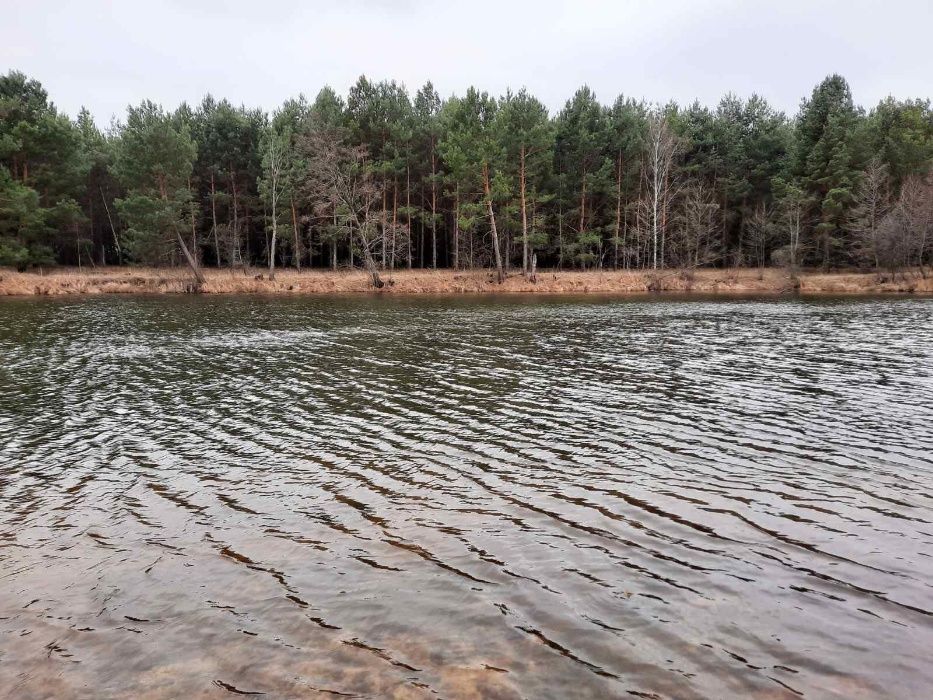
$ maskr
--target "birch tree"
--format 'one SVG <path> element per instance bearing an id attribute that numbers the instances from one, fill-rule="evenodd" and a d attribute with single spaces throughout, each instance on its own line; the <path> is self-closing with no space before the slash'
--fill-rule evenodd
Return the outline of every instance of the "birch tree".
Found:
<path id="1" fill-rule="evenodd" d="M 652 246 L 652 268 L 657 269 L 659 265 L 659 243 L 661 255 L 660 264 L 664 266 L 664 250 L 667 216 L 672 194 L 676 187 L 676 174 L 674 170 L 674 161 L 677 150 L 677 140 L 670 127 L 666 115 L 657 107 L 649 117 L 644 166 L 643 174 L 646 206 Z"/>
<path id="2" fill-rule="evenodd" d="M 783 245 L 773 253 L 776 262 L 788 266 L 794 270 L 801 264 L 805 248 L 802 236 L 808 224 L 808 201 L 807 196 L 801 188 L 781 178 L 775 178 L 772 186 L 776 199 L 775 205 L 777 221 L 781 231 L 780 237 L 783 241 Z"/>
<path id="3" fill-rule="evenodd" d="M 291 131 L 286 127 L 279 132 L 271 125 L 264 130 L 261 144 L 262 156 L 262 175 L 259 181 L 259 190 L 270 209 L 270 219 L 271 237 L 268 250 L 268 267 L 270 280 L 274 279 L 275 271 L 276 249 L 278 234 L 278 219 L 280 212 L 280 203 L 288 188 L 290 157 Z"/>

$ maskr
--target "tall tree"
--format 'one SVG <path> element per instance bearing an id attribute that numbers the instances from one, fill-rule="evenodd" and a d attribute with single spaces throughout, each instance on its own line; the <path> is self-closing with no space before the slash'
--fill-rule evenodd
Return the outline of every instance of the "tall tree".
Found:
<path id="1" fill-rule="evenodd" d="M 372 252 L 373 246 L 377 239 L 378 219 L 375 214 L 375 208 L 382 195 L 381 185 L 363 147 L 347 145 L 340 132 L 332 129 L 314 129 L 300 141 L 308 168 L 306 186 L 310 198 L 326 207 L 333 206 L 341 223 L 356 240 L 363 257 L 364 266 L 369 274 L 374 287 L 378 289 L 384 286 Z"/>
<path id="2" fill-rule="evenodd" d="M 272 116 L 269 127 L 281 137 L 284 156 L 282 189 L 287 200 L 285 218 L 292 231 L 291 244 L 292 264 L 300 271 L 304 247 L 303 242 L 301 219 L 299 212 L 301 205 L 297 198 L 299 181 L 306 168 L 301 159 L 297 144 L 300 134 L 307 129 L 311 116 L 310 108 L 304 96 L 300 95 L 298 99 L 288 99 Z"/>
<path id="3" fill-rule="evenodd" d="M 553 158 L 552 152 L 554 136 L 545 106 L 523 89 L 516 94 L 507 93 L 501 102 L 496 118 L 496 131 L 501 142 L 504 155 L 504 169 L 518 184 L 522 242 L 522 273 L 527 276 L 531 267 L 531 250 L 529 234 L 529 208 L 528 199 L 529 179 L 536 180 L 547 161 Z"/>
<path id="4" fill-rule="evenodd" d="M 461 196 L 478 197 L 486 214 L 489 225 L 493 256 L 498 282 L 504 281 L 505 275 L 495 210 L 496 202 L 507 194 L 507 186 L 499 171 L 502 158 L 500 141 L 495 137 L 494 122 L 497 104 L 487 93 L 471 87 L 463 98 L 452 98 L 445 104 L 444 117 L 445 136 L 440 145 L 441 154 L 456 179 L 457 199 L 455 206 L 459 209 Z"/>
<path id="5" fill-rule="evenodd" d="M 885 165 L 890 175 L 893 188 L 898 191 L 905 178 L 912 176 L 923 176 L 928 172 L 933 161 L 933 110 L 929 99 L 899 101 L 890 96 L 880 102 L 868 117 L 868 137 L 872 154 Z"/>
<path id="6" fill-rule="evenodd" d="M 596 207 L 591 205 L 592 201 L 605 185 L 607 176 L 611 177 L 613 165 L 606 162 L 606 112 L 597 100 L 595 94 L 586 86 L 582 86 L 567 103 L 556 119 L 555 168 L 564 178 L 566 200 L 561 197 L 562 215 L 564 211 L 573 214 L 571 226 L 577 236 L 574 245 L 577 260 L 585 265 L 596 260 L 594 251 L 601 243 L 601 236 L 598 232 L 598 223 L 595 219 Z"/>
<path id="7" fill-rule="evenodd" d="M 218 266 L 223 258 L 232 267 L 244 264 L 244 254 L 249 260 L 251 214 L 258 194 L 256 189 L 261 169 L 260 137 L 267 120 L 266 115 L 256 110 L 235 107 L 226 100 L 217 102 L 209 96 L 202 101 L 192 120 L 193 140 L 197 142 L 198 157 L 193 175 L 202 192 L 201 199 L 209 205 L 211 226 L 210 237 L 213 241 Z"/>
<path id="8" fill-rule="evenodd" d="M 381 189 L 383 196 L 381 223 L 381 268 L 394 267 L 397 239 L 398 182 L 405 171 L 406 145 L 410 139 L 412 114 L 410 99 L 404 87 L 394 81 L 372 82 L 362 75 L 350 90 L 347 102 L 347 110 L 353 140 L 361 145 L 365 144 L 369 166 L 376 177 L 381 177 L 383 184 Z M 387 200 L 391 192 L 392 201 Z"/>
<path id="9" fill-rule="evenodd" d="M 877 268 L 880 262 L 878 233 L 882 222 L 890 209 L 889 198 L 889 174 L 887 165 L 876 157 L 871 161 L 860 177 L 853 196 L 853 206 L 847 211 L 847 228 L 853 233 L 855 246 L 854 257 L 867 259 Z"/>
<path id="10" fill-rule="evenodd" d="M 190 197 L 188 182 L 196 155 L 196 148 L 186 127 L 176 127 L 173 119 L 154 103 L 146 101 L 136 107 L 129 106 L 126 123 L 121 132 L 114 165 L 115 174 L 127 191 L 127 197 L 117 200 L 117 207 L 127 224 L 125 249 L 136 259 L 148 262 L 157 262 L 177 244 L 199 287 L 204 281 L 203 274 L 182 235 L 186 206 Z"/>
<path id="11" fill-rule="evenodd" d="M 58 257 L 72 260 L 75 218 L 75 202 L 82 195 L 88 165 L 81 152 L 80 135 L 75 125 L 67 116 L 60 114 L 39 83 L 16 71 L 0 77 L 0 166 L 10 177 L 3 176 L 0 194 L 0 204 L 10 217 L 3 227 L 6 231 L 0 244 L 0 264 L 12 264 L 20 267 L 52 263 Z"/>
<path id="12" fill-rule="evenodd" d="M 329 86 L 325 86 L 319 92 L 310 108 L 307 122 L 298 137 L 298 154 L 302 155 L 301 139 L 308 134 L 324 132 L 330 135 L 331 140 L 343 141 L 346 136 L 348 117 L 344 100 Z M 348 258 L 352 267 L 353 251 L 353 243 L 346 228 L 339 225 L 336 201 L 330 201 L 329 206 L 319 199 L 314 205 L 314 212 L 319 223 L 318 229 L 321 242 L 329 247 L 331 269 L 336 270 L 338 266 L 338 247 L 346 241 Z M 299 170 L 296 176 L 295 189 L 306 188 L 307 163 L 299 160 L 297 164 L 303 171 Z"/>
<path id="13" fill-rule="evenodd" d="M 613 267 L 618 268 L 620 263 L 619 257 L 621 249 L 624 263 L 630 257 L 628 250 L 628 203 L 637 198 L 640 181 L 640 167 L 647 131 L 647 109 L 645 104 L 620 95 L 616 100 L 608 116 L 608 147 L 609 157 L 614 159 L 612 166 L 614 173 L 614 200 L 615 208 L 612 227 L 613 259 Z"/>
<path id="14" fill-rule="evenodd" d="M 811 207 L 818 215 L 818 222 L 814 231 L 823 266 L 828 266 L 838 259 L 845 243 L 843 237 L 846 208 L 851 205 L 859 166 L 857 145 L 855 140 L 860 114 L 854 105 L 849 85 L 840 75 L 831 75 L 815 88 L 810 99 L 804 101 L 797 122 L 795 172 L 810 199 Z"/>
<path id="15" fill-rule="evenodd" d="M 653 270 L 664 265 L 664 252 L 666 221 L 673 192 L 676 188 L 675 180 L 674 161 L 677 152 L 678 142 L 670 127 L 667 115 L 657 107 L 649 117 L 644 171 L 645 191 L 644 202 L 651 239 L 651 257 Z"/>
<path id="16" fill-rule="evenodd" d="M 268 262 L 269 278 L 274 280 L 275 272 L 276 248 L 278 236 L 278 220 L 281 213 L 280 202 L 285 198 L 290 198 L 290 177 L 292 137 L 290 128 L 286 126 L 276 130 L 275 125 L 269 125 L 264 131 L 260 146 L 262 154 L 262 174 L 259 181 L 259 191 L 269 207 L 269 215 L 271 235 L 268 251 Z"/>
<path id="17" fill-rule="evenodd" d="M 498 98 L 473 88 L 444 102 L 429 82 L 410 100 L 403 84 L 359 78 L 345 99 L 326 86 L 311 104 L 299 95 L 270 114 L 206 96 L 193 110 L 185 103 L 169 114 L 147 104 L 131 109 L 131 119 L 102 133 L 85 109 L 73 120 L 58 111 L 40 84 L 15 71 L 0 77 L 0 264 L 30 265 L 188 261 L 218 265 L 270 264 L 270 276 L 282 265 L 329 265 L 336 270 L 341 254 L 352 268 L 366 253 L 345 204 L 309 194 L 321 190 L 299 144 L 313 134 L 347 149 L 338 161 L 358 163 L 360 182 L 380 196 L 366 215 L 367 252 L 386 271 L 402 265 L 492 267 L 501 280 L 517 262 L 527 276 L 536 264 L 616 267 L 764 263 L 835 265 L 906 260 L 925 265 L 929 255 L 920 203 L 933 163 L 933 114 L 929 99 L 883 100 L 867 115 L 857 106 L 843 77 L 831 75 L 810 93 L 793 122 L 758 96 L 726 95 L 716 106 L 668 104 L 651 112 L 645 104 L 621 96 L 608 108 L 586 86 L 577 91 L 554 118 L 527 89 Z M 196 153 L 189 171 L 180 152 Z"/>
<path id="18" fill-rule="evenodd" d="M 417 92 L 414 104 L 414 114 L 417 146 L 425 163 L 422 167 L 427 179 L 430 196 L 428 207 L 430 214 L 421 218 L 429 223 L 431 235 L 431 268 L 436 270 L 438 257 L 437 237 L 438 215 L 438 188 L 440 176 L 438 169 L 438 143 L 440 136 L 440 114 L 442 103 L 430 80 Z M 457 268 L 457 246 L 453 245 L 453 266 Z"/>

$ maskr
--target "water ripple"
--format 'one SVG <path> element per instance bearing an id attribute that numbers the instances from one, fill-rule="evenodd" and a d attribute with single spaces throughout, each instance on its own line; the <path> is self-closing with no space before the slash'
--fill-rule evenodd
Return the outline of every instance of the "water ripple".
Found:
<path id="1" fill-rule="evenodd" d="M 660 300 L 131 298 L 2 301 L 0 312 L 0 697 L 83 697 L 591 697 L 702 698 L 713 697 L 922 698 L 933 686 L 933 379 L 933 300 Z"/>

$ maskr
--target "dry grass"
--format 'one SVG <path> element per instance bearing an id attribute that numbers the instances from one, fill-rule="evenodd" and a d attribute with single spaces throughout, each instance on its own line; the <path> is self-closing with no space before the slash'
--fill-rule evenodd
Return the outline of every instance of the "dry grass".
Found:
<path id="1" fill-rule="evenodd" d="M 810 294 L 933 293 L 933 277 L 922 277 L 916 271 L 896 274 L 803 272 L 794 279 L 785 269 L 736 269 L 668 270 L 656 272 L 632 271 L 551 271 L 539 272 L 536 282 L 530 282 L 516 272 L 500 285 L 489 271 L 405 270 L 383 275 L 388 284 L 380 294 L 462 294 L 485 293 L 586 294 L 628 294 L 652 292 L 681 292 L 727 294 L 779 294 L 800 292 Z M 0 270 L 0 295 L 60 295 L 122 293 L 183 293 L 191 291 L 191 276 L 184 268 L 57 268 L 43 272 L 21 273 L 6 269 Z M 257 268 L 249 271 L 205 270 L 206 282 L 201 291 L 205 293 L 316 294 L 372 293 L 367 275 L 361 271 L 278 270 L 274 281 L 268 279 L 264 270 Z"/>

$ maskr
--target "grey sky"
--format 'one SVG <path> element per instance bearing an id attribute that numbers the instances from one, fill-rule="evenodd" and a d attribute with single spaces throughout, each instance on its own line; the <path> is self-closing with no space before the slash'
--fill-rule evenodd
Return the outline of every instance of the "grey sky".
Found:
<path id="1" fill-rule="evenodd" d="M 602 102 L 610 102 L 620 93 L 653 101 L 701 102 L 712 105 L 728 90 L 744 96 L 756 92 L 793 115 L 802 97 L 827 74 L 838 71 L 849 79 L 857 102 L 870 107 L 886 95 L 927 98 L 933 93 L 932 1 L 784 0 L 769 2 L 718 0 L 639 2 L 473 0 L 469 2 L 357 0 L 327 2 L 150 0 L 139 2 L 0 0 L 0 72 L 16 68 L 40 80 L 58 106 L 72 115 L 85 104 L 102 124 L 146 97 L 173 109 L 181 100 L 196 104 L 205 93 L 270 110 L 301 91 L 312 98 L 324 83 L 344 94 L 361 72 L 374 79 L 391 78 L 404 82 L 412 93 L 429 78 L 444 97 L 474 84 L 495 94 L 525 85 L 554 111 L 583 83 L 590 84 Z"/>

